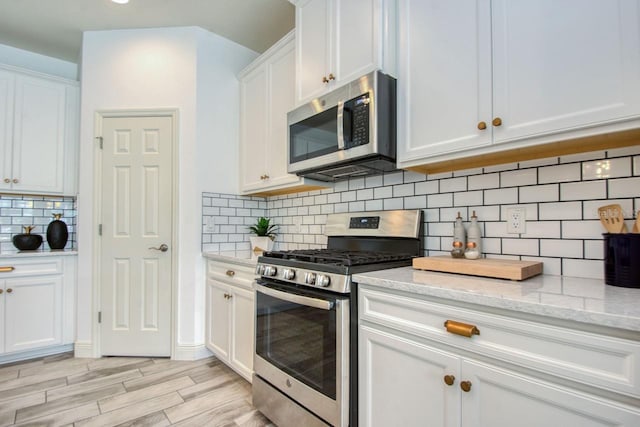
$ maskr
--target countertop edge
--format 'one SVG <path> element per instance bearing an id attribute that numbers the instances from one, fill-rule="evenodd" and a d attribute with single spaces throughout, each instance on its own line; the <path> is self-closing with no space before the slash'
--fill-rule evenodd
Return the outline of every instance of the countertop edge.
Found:
<path id="1" fill-rule="evenodd" d="M 499 294 L 499 287 L 510 286 L 522 287 L 525 282 L 513 282 L 494 279 L 481 278 L 445 273 L 422 272 L 421 276 L 427 283 L 406 280 L 407 274 L 413 274 L 422 270 L 414 270 L 410 266 L 396 269 L 357 274 L 353 276 L 353 281 L 383 289 L 388 289 L 463 303 L 537 316 L 572 321 L 591 326 L 616 328 L 628 331 L 640 332 L 640 289 L 610 287 L 602 283 L 605 297 L 600 301 L 603 307 L 608 307 L 609 311 L 575 307 L 548 302 L 524 300 Z M 428 283 L 430 275 L 435 278 L 449 278 L 450 282 L 459 280 L 474 284 L 486 285 L 489 289 L 465 289 L 461 287 L 454 288 L 444 284 Z M 577 280 L 581 281 L 590 280 L 558 276 L 539 276 L 535 281 L 526 283 L 526 286 L 537 285 L 549 281 L 557 282 Z M 491 289 L 491 283 L 496 283 L 496 289 Z M 607 297 L 612 297 L 609 306 Z"/>
<path id="2" fill-rule="evenodd" d="M 226 255 L 222 255 L 218 253 L 210 252 L 202 252 L 202 256 L 207 259 L 227 263 L 246 266 L 248 267 L 255 268 L 257 263 L 257 259 L 245 258 L 238 257 Z"/>
<path id="3" fill-rule="evenodd" d="M 74 249 L 66 250 L 47 250 L 25 251 L 19 251 L 8 253 L 0 253 L 0 259 L 15 259 L 35 257 L 67 256 L 74 256 L 78 255 L 78 251 Z"/>

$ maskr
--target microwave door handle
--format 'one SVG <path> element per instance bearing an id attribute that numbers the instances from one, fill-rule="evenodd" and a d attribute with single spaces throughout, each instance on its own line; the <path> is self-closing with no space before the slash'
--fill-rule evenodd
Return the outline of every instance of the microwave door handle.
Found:
<path id="1" fill-rule="evenodd" d="M 275 298 L 302 305 L 325 310 L 330 310 L 334 307 L 334 302 L 289 293 L 280 291 L 257 284 L 256 289 L 257 291 Z"/>
<path id="2" fill-rule="evenodd" d="M 337 107 L 337 134 L 338 150 L 344 150 L 345 146 L 344 137 L 344 126 L 343 122 L 344 110 L 344 101 L 339 101 Z"/>

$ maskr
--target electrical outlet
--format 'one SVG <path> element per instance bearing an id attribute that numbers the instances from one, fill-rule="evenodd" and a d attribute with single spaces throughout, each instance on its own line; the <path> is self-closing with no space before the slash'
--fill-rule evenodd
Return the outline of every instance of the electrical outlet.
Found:
<path id="1" fill-rule="evenodd" d="M 210 233 L 216 232 L 215 231 L 215 221 L 214 217 L 210 216 L 208 217 L 206 217 L 205 232 Z"/>
<path id="2" fill-rule="evenodd" d="M 521 234 L 526 233 L 526 215 L 525 208 L 507 208 L 507 233 L 514 234 Z"/>

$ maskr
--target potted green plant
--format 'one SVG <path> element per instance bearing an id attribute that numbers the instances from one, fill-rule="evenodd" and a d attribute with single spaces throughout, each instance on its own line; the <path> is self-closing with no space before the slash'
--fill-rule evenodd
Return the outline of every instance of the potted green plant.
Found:
<path id="1" fill-rule="evenodd" d="M 256 236 L 250 236 L 252 259 L 254 259 L 261 255 L 263 252 L 271 250 L 274 246 L 274 242 L 279 226 L 271 223 L 270 218 L 259 217 L 254 225 L 248 227 L 250 232 Z"/>

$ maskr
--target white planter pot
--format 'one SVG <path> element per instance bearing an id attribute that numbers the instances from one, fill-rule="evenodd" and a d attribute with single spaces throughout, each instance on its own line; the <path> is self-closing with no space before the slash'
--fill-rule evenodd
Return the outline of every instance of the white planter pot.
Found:
<path id="1" fill-rule="evenodd" d="M 268 251 L 272 250 L 274 246 L 274 242 L 271 238 L 264 236 L 250 236 L 251 246 L 251 259 L 257 259 L 264 251 Z"/>

